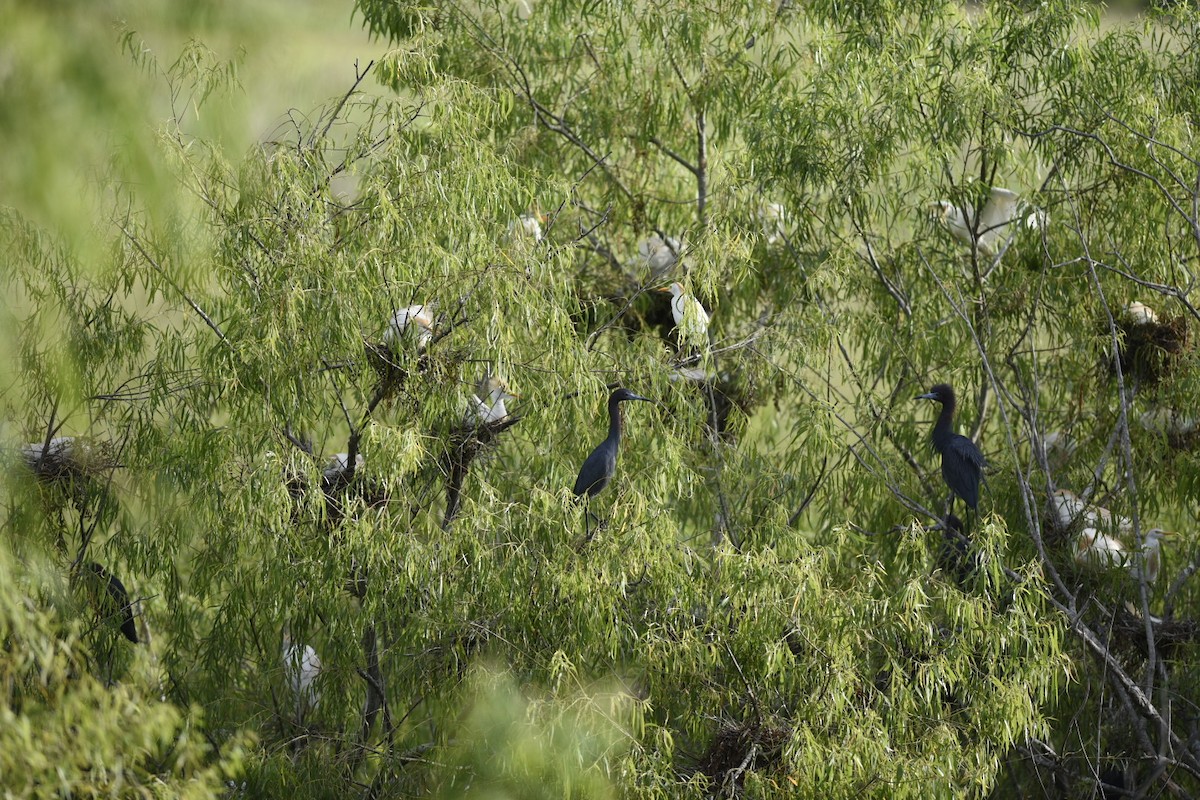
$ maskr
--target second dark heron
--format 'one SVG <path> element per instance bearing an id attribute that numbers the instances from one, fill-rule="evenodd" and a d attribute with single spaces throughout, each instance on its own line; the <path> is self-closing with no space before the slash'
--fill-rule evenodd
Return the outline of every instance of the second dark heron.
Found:
<path id="1" fill-rule="evenodd" d="M 606 487 L 615 473 L 622 428 L 620 403 L 624 401 L 651 401 L 624 388 L 619 388 L 611 393 L 608 401 L 609 431 L 607 438 L 596 447 L 586 459 L 581 467 L 572 491 L 575 496 L 585 501 L 598 494 Z M 589 532 L 587 539 L 591 538 Z"/>
<path id="2" fill-rule="evenodd" d="M 97 611 L 102 617 L 119 619 L 121 633 L 132 643 L 139 643 L 132 605 L 125 587 L 121 581 L 98 563 L 88 562 L 84 567 L 94 575 L 94 580 L 103 585 L 95 587 L 96 591 L 92 596 Z M 105 594 L 101 595 L 101 589 Z"/>
<path id="3" fill-rule="evenodd" d="M 956 406 L 956 396 L 948 384 L 937 384 L 926 394 L 919 395 L 916 399 L 926 399 L 941 403 L 942 408 L 932 432 L 932 445 L 941 457 L 941 472 L 946 485 L 973 510 L 977 508 L 979 496 L 979 487 L 986 460 L 978 446 L 970 439 L 955 432 L 953 428 L 953 417 Z"/>

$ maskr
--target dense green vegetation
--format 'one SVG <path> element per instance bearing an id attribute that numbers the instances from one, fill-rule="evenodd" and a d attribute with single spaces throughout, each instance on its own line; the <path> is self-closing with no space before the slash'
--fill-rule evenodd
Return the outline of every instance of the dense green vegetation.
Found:
<path id="1" fill-rule="evenodd" d="M 365 26 L 382 57 L 359 64 L 325 104 L 295 109 L 262 86 L 287 79 L 246 65 L 293 20 L 284 8 L 261 20 L 218 3 L 143 8 L 0 5 L 14 44 L 0 69 L 0 223 L 6 256 L 0 408 L 7 461 L 0 485 L 0 784 L 7 796 L 314 797 L 1094 797 L 1115 784 L 1136 797 L 1200 793 L 1196 558 L 1195 279 L 1200 241 L 1200 173 L 1194 116 L 1200 88 L 1199 16 L 1185 8 L 1103 25 L 1094 6 L 1068 1 L 964 8 L 943 2 L 406 3 L 359 0 L 337 18 Z M 928 443 L 935 408 L 913 397 L 944 381 L 959 390 L 958 430 L 977 439 L 990 464 L 978 513 L 952 502 Z M 606 432 L 605 399 L 619 385 L 656 401 L 628 404 L 617 476 L 584 510 L 570 492 L 582 461 Z M 680 337 L 664 287 L 675 280 L 704 304 L 712 324 Z M 1151 528 L 1174 530 L 1156 581 L 1138 553 Z M 476 413 L 490 375 L 518 396 L 486 423 Z M 969 544 L 943 536 L 951 509 L 966 520 Z M 1065 489 L 1090 510 L 1062 519 Z M 1101 534 L 1123 539 L 1124 555 L 1096 544 Z M 271 120 L 247 140 L 245 116 Z"/>

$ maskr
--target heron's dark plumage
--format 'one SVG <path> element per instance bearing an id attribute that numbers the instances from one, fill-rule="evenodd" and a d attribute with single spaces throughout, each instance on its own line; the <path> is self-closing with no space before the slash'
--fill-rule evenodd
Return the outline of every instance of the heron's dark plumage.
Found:
<path id="1" fill-rule="evenodd" d="M 135 644 L 139 641 L 131 603 L 126 589 L 122 582 L 114 575 L 110 574 L 104 567 L 94 562 L 89 562 L 86 566 L 97 578 L 105 584 L 105 590 L 109 598 L 111 608 L 101 610 L 106 615 L 118 615 L 121 621 L 120 628 L 123 635 L 131 642 Z"/>
<path id="2" fill-rule="evenodd" d="M 946 485 L 973 510 L 977 508 L 979 497 L 979 487 L 986 461 L 979 447 L 970 439 L 955 432 L 953 428 L 953 416 L 956 406 L 956 399 L 952 388 L 946 384 L 937 384 L 927 394 L 919 395 L 917 399 L 928 399 L 941 403 L 942 409 L 932 431 L 932 444 L 941 456 L 941 472 Z"/>
<path id="3" fill-rule="evenodd" d="M 619 406 L 620 402 L 628 400 L 650 401 L 622 387 L 611 394 L 608 401 L 609 423 L 609 436 L 595 448 L 583 463 L 572 491 L 578 497 L 585 495 L 589 498 L 595 496 L 607 486 L 615 472 L 621 432 L 621 415 Z"/>

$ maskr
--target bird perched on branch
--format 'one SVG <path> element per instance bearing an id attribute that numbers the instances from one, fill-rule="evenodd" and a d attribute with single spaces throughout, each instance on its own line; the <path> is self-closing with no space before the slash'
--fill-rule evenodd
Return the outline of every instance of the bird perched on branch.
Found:
<path id="1" fill-rule="evenodd" d="M 478 390 L 483 399 L 478 396 L 472 396 L 464 421 L 467 426 L 486 425 L 502 421 L 509 416 L 505 401 L 518 399 L 518 395 L 510 393 L 504 381 L 492 375 L 487 375 L 481 383 Z"/>
<path id="2" fill-rule="evenodd" d="M 662 292 L 669 292 L 672 296 L 671 305 L 673 318 L 676 324 L 681 340 L 702 341 L 706 339 L 710 317 L 698 300 L 693 296 L 685 291 L 681 283 L 673 282 L 668 286 L 656 290 Z"/>
<path id="3" fill-rule="evenodd" d="M 131 642 L 135 644 L 139 641 L 132 605 L 125 587 L 121 581 L 98 563 L 88 562 L 83 566 L 91 575 L 84 578 L 89 580 L 88 591 L 89 598 L 98 615 L 105 619 L 119 620 L 121 633 Z"/>
<path id="4" fill-rule="evenodd" d="M 620 403 L 626 401 L 636 401 L 653 402 L 648 398 L 638 395 L 625 388 L 619 388 L 611 393 L 608 401 L 609 431 L 607 438 L 596 447 L 585 460 L 581 467 L 572 491 L 575 496 L 585 502 L 599 493 L 608 485 L 615 472 L 622 430 Z M 585 541 L 591 538 L 589 532 Z"/>
<path id="5" fill-rule="evenodd" d="M 979 486 L 986 460 L 978 446 L 970 439 L 955 432 L 953 428 L 953 417 L 956 406 L 956 397 L 949 384 L 937 384 L 927 393 L 920 395 L 915 399 L 926 399 L 941 403 L 942 408 L 932 432 L 932 446 L 941 456 L 941 474 L 947 486 L 973 510 L 977 508 L 979 496 Z"/>
<path id="6" fill-rule="evenodd" d="M 434 334 L 432 317 L 427 305 L 412 305 L 396 312 L 390 321 L 383 335 L 384 345 L 395 354 L 406 337 L 415 337 L 418 350 L 424 350 L 432 340 Z"/>
<path id="7" fill-rule="evenodd" d="M 1174 536 L 1172 532 L 1156 528 L 1146 532 L 1143 537 L 1141 551 L 1134 557 L 1127 551 L 1121 540 L 1114 535 L 1100 532 L 1095 528 L 1089 527 L 1083 529 L 1076 540 L 1075 559 L 1078 564 L 1104 569 L 1119 567 L 1127 568 L 1134 579 L 1140 581 L 1144 578 L 1150 585 L 1156 582 L 1162 567 L 1162 544 L 1164 537 Z"/>
<path id="8" fill-rule="evenodd" d="M 297 725 L 302 722 L 305 712 L 316 708 L 319 700 L 319 693 L 315 683 L 321 669 L 321 661 L 314 648 L 306 644 L 293 643 L 290 634 L 285 631 L 282 647 L 282 659 L 288 686 L 294 699 Z"/>
<path id="9" fill-rule="evenodd" d="M 979 215 L 978 225 L 975 224 L 974 208 L 963 208 L 948 200 L 939 200 L 930 207 L 934 216 L 947 226 L 952 235 L 964 244 L 975 247 L 984 255 L 990 257 L 995 255 L 1013 230 L 1013 224 L 1019 222 L 1024 209 L 1017 193 L 1001 187 L 993 187 Z M 1034 211 L 1025 220 L 1025 226 L 1036 229 L 1044 224 L 1044 212 Z"/>
<path id="10" fill-rule="evenodd" d="M 522 215 L 508 224 L 508 233 L 510 240 L 515 242 L 524 239 L 538 244 L 543 238 L 542 222 L 546 221 L 546 216 L 535 212 L 531 212 Z"/>

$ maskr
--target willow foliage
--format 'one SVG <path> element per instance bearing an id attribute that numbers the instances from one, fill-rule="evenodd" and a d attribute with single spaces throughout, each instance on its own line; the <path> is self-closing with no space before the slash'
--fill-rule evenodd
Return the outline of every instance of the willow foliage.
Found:
<path id="1" fill-rule="evenodd" d="M 963 8 L 948 3 L 540 2 L 458 4 L 357 0 L 354 13 L 392 48 L 340 97 L 232 158 L 182 108 L 116 156 L 63 226 L 36 193 L 5 206 L 4 428 L 11 454 L 2 493 L 7 535 L 0 551 L 0 780 L 14 796 L 830 797 L 1090 796 L 1103 782 L 1188 796 L 1200 788 L 1191 513 L 1196 497 L 1192 284 L 1200 238 L 1194 134 L 1197 20 L 1189 10 L 1113 23 L 1070 1 Z M 976 436 L 990 462 L 980 513 L 966 515 L 970 545 L 958 576 L 938 525 L 950 510 L 918 394 L 941 381 L 960 390 L 959 430 Z M 1128 552 L 1152 526 L 1179 530 L 1157 584 L 1079 560 L 1082 519 L 1058 523 L 1052 499 L 1065 488 L 1130 520 Z M 126 36 L 142 75 L 208 114 L 237 70 L 196 42 L 167 67 Z M 569 492 L 580 464 L 605 433 L 605 398 L 619 384 L 657 401 L 629 404 L 615 480 L 584 507 Z M 1016 191 L 1022 202 L 987 245 L 932 218 L 931 209 L 986 219 L 994 187 Z M 706 343 L 679 341 L 664 284 L 679 280 L 712 314 Z M 474 417 L 492 376 L 512 390 L 506 417 L 484 423 Z M 122 577 L 129 597 L 82 587 L 92 561 Z M 43 152 L 2 115 L 0 140 Z M 136 613 L 139 644 L 119 638 L 125 604 Z M 1126 307 L 1136 299 L 1158 315 L 1139 326 Z M 0 100 L 33 101 L 0 82 Z"/>

